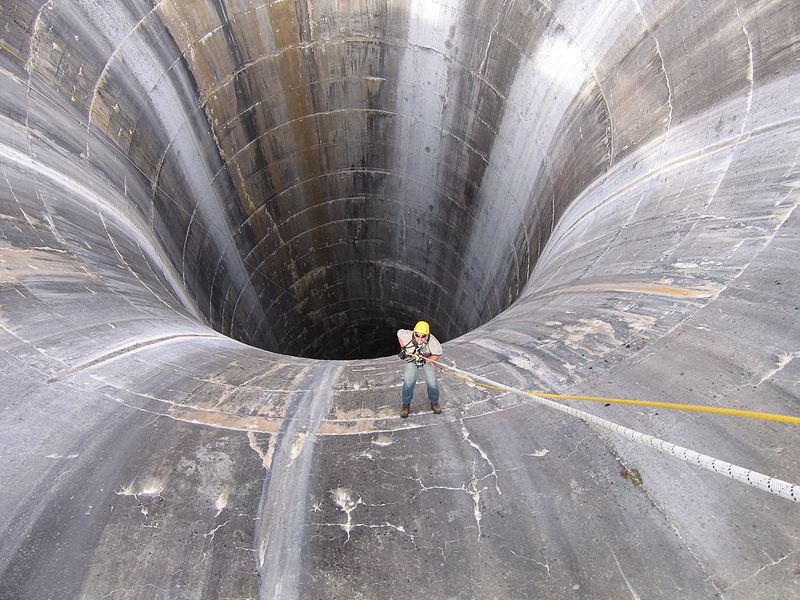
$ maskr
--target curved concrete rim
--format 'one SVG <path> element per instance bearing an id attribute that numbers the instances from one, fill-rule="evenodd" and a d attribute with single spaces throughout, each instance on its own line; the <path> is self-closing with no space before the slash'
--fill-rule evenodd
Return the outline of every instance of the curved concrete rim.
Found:
<path id="1" fill-rule="evenodd" d="M 800 416 L 798 244 L 800 237 L 800 13 L 796 1 L 708 2 L 456 0 L 110 1 L 23 0 L 0 5 L 0 377 L 2 387 L 0 599 L 355 598 L 789 598 L 798 595 L 800 564 L 799 504 L 760 488 L 800 483 L 797 424 L 656 407 L 560 399 L 570 415 L 515 391 L 661 402 Z M 444 347 L 440 377 L 442 415 L 432 414 L 420 376 L 409 419 L 399 417 L 403 369 L 395 332 L 427 319 Z"/>

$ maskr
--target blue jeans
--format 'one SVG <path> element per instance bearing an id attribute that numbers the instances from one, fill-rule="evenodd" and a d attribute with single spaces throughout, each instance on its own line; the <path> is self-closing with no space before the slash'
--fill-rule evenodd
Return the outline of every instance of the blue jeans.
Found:
<path id="1" fill-rule="evenodd" d="M 422 370 L 427 387 L 428 398 L 431 404 L 439 403 L 439 387 L 435 371 L 431 365 L 427 363 L 421 367 L 417 367 L 414 363 L 408 363 L 405 368 L 403 373 L 402 404 L 410 404 L 412 400 L 419 370 Z"/>

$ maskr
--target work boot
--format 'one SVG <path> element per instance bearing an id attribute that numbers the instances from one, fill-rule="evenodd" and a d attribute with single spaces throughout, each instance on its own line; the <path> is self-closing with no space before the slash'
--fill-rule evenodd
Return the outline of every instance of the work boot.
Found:
<path id="1" fill-rule="evenodd" d="M 400 417 L 402 418 L 406 418 L 410 415 L 411 409 L 410 404 L 403 404 L 400 413 Z"/>
<path id="2" fill-rule="evenodd" d="M 438 403 L 433 403 L 431 404 L 431 408 L 434 414 L 440 414 L 442 413 L 442 409 L 439 403 L 437 402 Z"/>

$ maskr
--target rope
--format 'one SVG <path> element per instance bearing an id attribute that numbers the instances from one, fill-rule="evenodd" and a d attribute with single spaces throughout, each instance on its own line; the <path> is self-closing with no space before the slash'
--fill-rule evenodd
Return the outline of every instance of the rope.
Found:
<path id="1" fill-rule="evenodd" d="M 632 441 L 649 446 L 663 453 L 668 454 L 687 462 L 726 476 L 732 479 L 773 494 L 794 502 L 800 502 L 800 486 L 748 469 L 721 460 L 640 432 L 607 420 L 542 397 L 544 394 L 523 391 L 439 362 L 439 366 L 460 374 L 473 383 L 481 382 L 485 387 L 515 393 L 532 398 L 535 402 L 573 416 L 615 432 Z M 638 401 L 622 401 L 629 403 L 638 403 Z M 594 397 L 574 397 L 581 399 Z M 548 396 L 565 397 L 552 394 Z"/>
<path id="2" fill-rule="evenodd" d="M 680 403 L 672 403 L 603 397 L 558 394 L 535 391 L 529 391 L 515 390 L 520 393 L 535 396 L 549 398 L 599 402 L 611 404 L 619 404 L 681 410 L 728 415 L 746 418 L 774 421 L 793 424 L 800 424 L 800 417 L 771 413 Z M 480 384 L 486 388 L 495 389 L 499 391 L 508 391 L 505 388 L 487 384 Z M 456 375 L 449 375 L 455 378 L 474 383 L 469 378 Z M 436 364 L 450 368 L 449 366 L 442 363 Z"/>

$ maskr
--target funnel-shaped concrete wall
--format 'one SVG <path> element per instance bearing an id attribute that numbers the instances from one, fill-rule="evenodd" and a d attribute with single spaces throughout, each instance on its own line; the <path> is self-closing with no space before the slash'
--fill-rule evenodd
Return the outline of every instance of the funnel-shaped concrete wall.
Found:
<path id="1" fill-rule="evenodd" d="M 2 388 L 0 598 L 790 598 L 800 593 L 798 504 L 630 440 L 589 417 L 575 418 L 501 387 L 481 386 L 446 368 L 440 375 L 443 415 L 431 414 L 421 382 L 408 420 L 399 418 L 401 373 L 395 331 L 425 317 L 445 346 L 441 362 L 520 390 L 608 398 L 603 402 L 557 400 L 613 423 L 791 483 L 800 481 L 798 424 L 755 418 L 612 402 L 620 398 L 798 416 L 800 384 L 800 214 L 800 8 L 796 0 L 750 2 L 458 0 L 125 0 L 3 0 L 0 9 L 0 380 Z"/>

